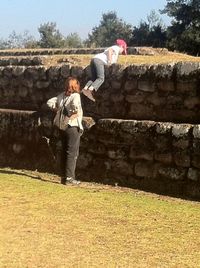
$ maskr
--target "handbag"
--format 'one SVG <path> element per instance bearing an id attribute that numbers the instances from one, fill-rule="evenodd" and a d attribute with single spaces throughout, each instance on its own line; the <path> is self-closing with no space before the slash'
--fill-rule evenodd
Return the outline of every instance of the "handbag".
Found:
<path id="1" fill-rule="evenodd" d="M 54 126 L 59 129 L 65 131 L 68 127 L 69 118 L 67 110 L 65 106 L 66 100 L 63 104 L 57 111 L 53 121 L 53 126 Z"/>

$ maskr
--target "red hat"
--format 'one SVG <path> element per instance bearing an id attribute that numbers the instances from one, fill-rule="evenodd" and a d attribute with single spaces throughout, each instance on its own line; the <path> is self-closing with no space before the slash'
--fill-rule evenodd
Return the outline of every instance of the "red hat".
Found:
<path id="1" fill-rule="evenodd" d="M 123 52 L 122 53 L 126 55 L 127 55 L 127 46 L 126 42 L 122 39 L 117 39 L 116 42 L 117 45 L 122 47 L 123 48 Z"/>

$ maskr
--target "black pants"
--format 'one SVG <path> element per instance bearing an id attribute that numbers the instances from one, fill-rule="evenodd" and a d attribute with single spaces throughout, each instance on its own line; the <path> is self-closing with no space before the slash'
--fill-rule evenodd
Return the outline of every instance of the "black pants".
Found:
<path id="1" fill-rule="evenodd" d="M 81 134 L 78 127 L 71 127 L 69 126 L 66 131 L 60 131 L 60 140 L 61 142 L 59 148 L 58 147 L 59 158 L 60 174 L 61 178 L 71 178 L 75 179 L 75 173 L 77 158 L 79 154 L 79 152 L 80 138 Z"/>

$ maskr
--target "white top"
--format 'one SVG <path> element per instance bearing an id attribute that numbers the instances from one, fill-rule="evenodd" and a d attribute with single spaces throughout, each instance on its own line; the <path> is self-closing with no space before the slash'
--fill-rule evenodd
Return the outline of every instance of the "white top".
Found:
<path id="1" fill-rule="evenodd" d="M 80 94 L 78 93 L 73 93 L 69 96 L 66 96 L 64 92 L 55 97 L 54 97 L 48 100 L 47 103 L 48 107 L 53 110 L 53 109 L 60 108 L 63 104 L 63 102 L 65 102 L 65 106 L 69 115 L 70 116 L 74 114 L 77 114 L 77 117 L 72 119 L 70 119 L 68 124 L 71 126 L 76 126 L 83 130 L 82 121 L 83 116 L 83 112 L 81 104 Z"/>
<path id="2" fill-rule="evenodd" d="M 111 61 L 110 63 L 112 64 L 117 62 L 120 51 L 120 47 L 117 45 L 113 45 L 115 46 L 112 46 L 108 48 L 103 52 L 95 55 L 94 58 L 97 58 L 101 60 L 106 64 L 108 64 L 108 52 L 111 48 L 112 50 L 112 54 Z"/>

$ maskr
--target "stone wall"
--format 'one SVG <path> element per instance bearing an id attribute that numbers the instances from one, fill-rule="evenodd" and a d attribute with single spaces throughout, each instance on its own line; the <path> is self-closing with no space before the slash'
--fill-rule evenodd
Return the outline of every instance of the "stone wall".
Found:
<path id="1" fill-rule="evenodd" d="M 77 165 L 77 177 L 84 181 L 93 181 L 116 185 L 132 187 L 165 194 L 185 196 L 200 199 L 200 125 L 186 124 L 163 123 L 163 122 L 114 119 L 101 119 L 96 123 L 90 118 L 84 117 L 84 126 L 85 130 L 81 140 L 80 154 Z M 55 133 L 52 137 L 51 126 L 52 113 L 42 115 L 37 112 L 29 111 L 6 110 L 0 109 L 0 121 L 1 131 L 0 142 L 1 146 L 0 157 L 0 166 L 9 166 L 17 168 L 23 168 L 48 172 L 56 172 L 56 163 L 55 158 L 59 141 Z"/>
<path id="2" fill-rule="evenodd" d="M 38 122 L 39 118 L 37 112 L 33 111 L 25 111 L 6 109 L 0 109 L 0 144 L 1 148 L 0 153 L 0 165 L 7 167 L 9 166 L 19 168 L 36 169 L 42 166 L 46 161 L 44 157 L 45 155 L 44 153 L 42 159 L 40 151 L 43 147 L 39 145 L 42 144 L 42 135 L 40 135 Z M 38 163 L 36 162 L 38 158 Z"/>
<path id="3" fill-rule="evenodd" d="M 200 97 L 199 93 L 200 75 L 200 63 L 176 63 L 162 65 L 131 65 L 127 67 L 119 65 L 114 65 L 106 69 L 106 78 L 105 82 L 96 94 L 97 101 L 95 105 L 88 100 L 83 95 L 82 97 L 85 114 L 87 116 L 92 116 L 96 118 L 111 118 L 130 119 L 195 123 L 199 123 L 200 113 Z M 89 68 L 85 68 L 78 66 L 60 65 L 55 67 L 35 66 L 14 66 L 0 67 L 0 108 L 7 108 L 29 110 L 39 110 L 47 99 L 59 93 L 63 90 L 65 79 L 70 75 L 78 77 L 83 87 L 88 78 L 89 72 Z"/>
<path id="4" fill-rule="evenodd" d="M 58 48 L 56 49 L 24 49 L 12 50 L 14 49 L 6 50 L 0 50 L 0 56 L 4 57 L 7 56 L 12 56 L 16 57 L 21 56 L 33 56 L 48 55 L 46 56 L 55 55 L 62 55 L 77 54 L 81 55 L 82 54 L 96 54 L 101 52 L 105 50 L 105 48 L 70 48 L 72 49 L 66 48 Z M 163 54 L 167 54 L 168 50 L 165 48 L 142 47 L 141 47 L 128 47 L 127 51 L 129 55 L 150 55 Z"/>
<path id="5" fill-rule="evenodd" d="M 43 65 L 43 59 L 40 55 L 40 57 L 32 56 L 34 57 L 8 57 L 0 58 L 0 66 L 30 66 Z"/>
<path id="6" fill-rule="evenodd" d="M 162 193 L 186 195 L 195 198 L 200 198 L 200 157 L 199 90 L 200 69 L 198 63 L 177 63 L 179 64 L 127 66 L 114 65 L 106 69 L 106 80 L 104 84 L 99 90 L 96 96 L 97 101 L 95 105 L 82 95 L 85 131 L 82 137 L 80 152 L 77 169 L 77 177 L 83 180 L 88 180 L 134 187 Z M 0 165 L 21 168 L 39 169 L 45 171 L 54 172 L 54 154 L 56 151 L 57 139 L 54 135 L 52 140 L 51 124 L 53 115 L 45 110 L 45 104 L 46 100 L 62 91 L 65 79 L 70 75 L 78 77 L 83 86 L 88 77 L 89 69 L 78 66 L 63 65 L 49 68 L 43 66 L 9 66 L 0 68 L 0 144 L 1 148 L 0 155 Z"/>
<path id="7" fill-rule="evenodd" d="M 81 149 L 81 154 L 78 162 L 78 166 L 80 171 L 80 178 L 84 177 L 91 180 L 103 181 L 106 183 L 110 183 L 140 188 L 148 190 L 171 194 L 173 193 L 196 197 L 200 197 L 200 125 L 166 123 L 151 121 L 123 120 L 115 119 L 101 119 L 83 138 Z"/>

